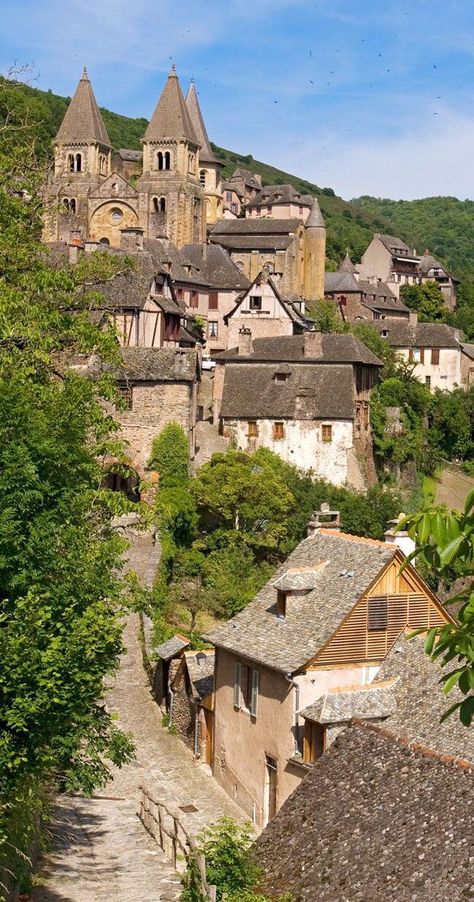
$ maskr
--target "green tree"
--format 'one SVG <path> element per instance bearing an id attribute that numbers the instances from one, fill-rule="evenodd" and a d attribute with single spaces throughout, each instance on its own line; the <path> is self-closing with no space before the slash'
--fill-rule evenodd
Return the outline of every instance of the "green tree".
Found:
<path id="1" fill-rule="evenodd" d="M 100 332 L 92 323 L 88 312 L 93 300 L 85 280 L 66 265 L 52 267 L 40 242 L 40 171 L 29 129 L 21 130 L 21 111 L 14 107 L 11 118 L 0 128 L 0 740 L 0 875 L 7 869 L 17 877 L 24 865 L 22 850 L 31 833 L 30 810 L 40 810 L 44 784 L 88 792 L 108 779 L 108 760 L 118 765 L 130 758 L 133 746 L 100 702 L 104 677 L 114 671 L 122 648 L 121 618 L 126 600 L 126 585 L 119 577 L 124 542 L 111 527 L 111 493 L 101 489 L 102 462 L 116 445 L 114 421 L 104 413 L 103 401 L 115 398 L 112 380 L 97 367 L 95 379 L 84 375 L 69 364 L 91 357 L 107 360 L 110 368 L 118 360 L 113 332 Z M 125 263 L 98 255 L 91 264 L 95 283 L 102 264 L 107 280 L 114 266 L 122 268 Z"/>
<path id="2" fill-rule="evenodd" d="M 446 322 L 448 317 L 448 313 L 441 290 L 437 282 L 433 281 L 428 281 L 421 284 L 403 285 L 400 290 L 400 296 L 402 301 L 411 309 L 417 312 L 421 322 Z"/>
<path id="3" fill-rule="evenodd" d="M 407 518 L 399 528 L 406 526 L 417 547 L 409 558 L 421 559 L 428 572 L 438 580 L 447 580 L 450 584 L 455 576 L 463 581 L 463 589 L 446 603 L 455 604 L 458 609 L 454 623 L 429 630 L 426 637 L 425 649 L 432 659 L 441 663 L 444 671 L 441 677 L 446 695 L 456 686 L 465 695 L 464 700 L 458 701 L 447 710 L 445 718 L 457 710 L 464 726 L 470 726 L 474 716 L 474 583 L 473 579 L 474 561 L 474 492 L 467 498 L 463 513 L 439 508 L 433 508 Z M 446 671 L 447 665 L 454 665 L 454 669 Z"/>
<path id="4" fill-rule="evenodd" d="M 339 314 L 337 304 L 331 300 L 321 299 L 307 305 L 307 315 L 314 321 L 316 330 L 325 333 L 335 333 L 346 331 L 347 327 Z"/>
<path id="5" fill-rule="evenodd" d="M 148 468 L 157 471 L 160 476 L 160 488 L 172 488 L 185 485 L 188 480 L 189 456 L 189 441 L 183 428 L 178 423 L 172 422 L 165 426 L 159 435 L 153 440 L 151 456 L 148 462 Z"/>

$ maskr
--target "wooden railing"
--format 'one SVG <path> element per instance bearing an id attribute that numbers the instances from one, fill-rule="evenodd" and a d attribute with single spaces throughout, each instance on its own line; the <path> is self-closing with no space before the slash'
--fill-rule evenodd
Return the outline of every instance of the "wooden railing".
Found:
<path id="1" fill-rule="evenodd" d="M 184 822 L 183 813 L 180 809 L 158 798 L 156 790 L 146 785 L 142 785 L 140 803 L 139 816 L 146 829 L 162 849 L 178 873 L 184 873 L 191 859 L 195 862 L 199 873 L 200 889 L 204 899 L 210 902 L 215 902 L 216 896 L 216 887 L 208 884 L 206 877 L 205 857 L 199 852 L 195 838 Z"/>

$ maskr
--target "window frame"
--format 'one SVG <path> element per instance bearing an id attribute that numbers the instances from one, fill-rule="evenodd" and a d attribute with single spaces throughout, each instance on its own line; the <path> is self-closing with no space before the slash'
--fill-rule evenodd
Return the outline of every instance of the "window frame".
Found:
<path id="1" fill-rule="evenodd" d="M 247 438 L 258 438 L 259 433 L 258 424 L 257 420 L 247 420 Z"/>
<path id="2" fill-rule="evenodd" d="M 257 296 L 253 295 L 249 297 L 249 309 L 253 311 L 262 311 L 262 303 L 263 299 L 262 296 Z"/>
<path id="3" fill-rule="evenodd" d="M 285 426 L 284 421 L 274 421 L 272 428 L 272 437 L 274 441 L 284 440 L 285 436 Z"/>
<path id="4" fill-rule="evenodd" d="M 333 440 L 333 428 L 332 424 L 328 423 L 322 423 L 321 426 L 321 442 L 325 444 L 331 444 Z"/>

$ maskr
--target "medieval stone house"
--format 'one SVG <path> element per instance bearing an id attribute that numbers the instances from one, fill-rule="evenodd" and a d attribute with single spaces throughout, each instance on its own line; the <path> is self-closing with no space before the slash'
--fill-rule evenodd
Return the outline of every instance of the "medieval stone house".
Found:
<path id="1" fill-rule="evenodd" d="M 304 221 L 309 217 L 313 204 L 313 196 L 305 195 L 298 191 L 290 184 L 282 185 L 267 185 L 263 188 L 246 204 L 245 215 L 252 218 L 263 217 L 281 218 L 283 219 L 300 218 Z"/>
<path id="2" fill-rule="evenodd" d="M 397 353 L 406 360 L 415 364 L 414 375 L 432 390 L 436 389 L 451 391 L 463 384 L 463 375 L 462 360 L 463 352 L 458 331 L 443 323 L 419 323 L 416 313 L 411 313 L 408 321 L 388 319 L 373 324 L 380 336 L 386 340 Z"/>
<path id="3" fill-rule="evenodd" d="M 374 277 L 369 280 L 362 279 L 347 252 L 337 272 L 325 272 L 325 297 L 335 302 L 341 317 L 347 323 L 368 322 L 379 319 L 394 318 L 408 319 L 410 312 L 409 308 L 394 294 L 386 283 Z"/>
<path id="4" fill-rule="evenodd" d="M 214 381 L 214 421 L 219 424 L 220 431 L 242 450 L 254 450 L 259 447 L 267 447 L 289 463 L 338 485 L 349 484 L 360 489 L 375 479 L 370 426 L 370 396 L 381 363 L 361 341 L 348 334 L 324 334 L 308 331 L 303 334 L 253 340 L 250 330 L 241 330 L 238 345 L 217 357 Z"/>
<path id="5" fill-rule="evenodd" d="M 369 701 L 366 692 L 404 629 L 428 628 L 450 621 L 448 613 L 411 565 L 399 573 L 404 556 L 398 547 L 324 528 L 316 521 L 311 524 L 312 532 L 296 549 L 246 608 L 208 637 L 215 647 L 214 755 L 213 773 L 217 780 L 259 826 L 267 824 L 339 732 L 340 722 L 333 712 L 327 717 L 327 697 L 336 711 L 338 693 L 354 693 L 346 704 L 344 718 L 354 714 L 378 721 L 394 713 L 397 704 L 393 689 L 380 682 Z"/>
<path id="6" fill-rule="evenodd" d="M 227 329 L 227 339 L 226 348 L 230 349 L 237 346 L 242 337 L 241 329 L 251 330 L 252 338 L 276 337 L 301 333 L 310 327 L 304 315 L 304 302 L 299 298 L 283 298 L 273 279 L 267 271 L 263 271 L 254 280 L 238 297 L 236 302 L 223 318 Z"/>

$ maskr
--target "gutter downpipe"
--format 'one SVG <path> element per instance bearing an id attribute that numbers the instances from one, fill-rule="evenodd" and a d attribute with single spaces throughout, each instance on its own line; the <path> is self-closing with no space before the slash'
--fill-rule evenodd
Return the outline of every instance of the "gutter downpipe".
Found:
<path id="1" fill-rule="evenodd" d="M 299 719 L 298 714 L 299 706 L 300 688 L 298 683 L 294 679 L 291 673 L 285 673 L 285 678 L 289 684 L 295 688 L 295 700 L 294 723 L 294 741 L 295 753 L 299 754 L 300 751 L 298 743 L 298 739 Z"/>

